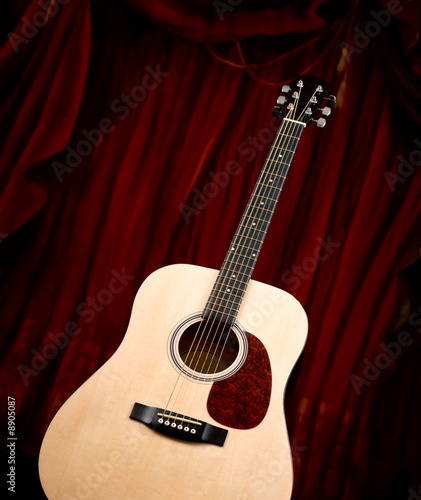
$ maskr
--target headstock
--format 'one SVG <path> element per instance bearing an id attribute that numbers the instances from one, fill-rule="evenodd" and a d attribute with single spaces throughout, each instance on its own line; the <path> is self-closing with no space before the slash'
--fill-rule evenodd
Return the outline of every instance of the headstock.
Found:
<path id="1" fill-rule="evenodd" d="M 329 116 L 331 112 L 331 106 L 320 107 L 324 99 L 330 105 L 334 105 L 337 99 L 333 96 L 325 97 L 329 86 L 326 82 L 317 78 L 305 76 L 298 76 L 291 88 L 288 84 L 282 87 L 282 95 L 278 97 L 277 104 L 272 111 L 275 116 L 282 115 L 284 119 L 287 118 L 302 123 L 306 126 L 315 121 L 318 127 L 324 127 L 326 123 L 325 117 Z"/>

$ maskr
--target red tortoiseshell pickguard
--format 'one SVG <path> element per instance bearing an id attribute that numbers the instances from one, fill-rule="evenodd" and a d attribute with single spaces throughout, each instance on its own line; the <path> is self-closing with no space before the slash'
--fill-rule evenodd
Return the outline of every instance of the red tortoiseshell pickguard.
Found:
<path id="1" fill-rule="evenodd" d="M 272 382 L 270 360 L 267 352 L 261 341 L 251 334 L 247 334 L 248 342 L 248 350 L 247 357 L 241 369 L 229 378 L 216 382 L 212 385 L 207 404 L 208 412 L 213 419 L 225 426 L 238 429 L 250 429 L 259 425 L 265 416 L 270 402 Z"/>

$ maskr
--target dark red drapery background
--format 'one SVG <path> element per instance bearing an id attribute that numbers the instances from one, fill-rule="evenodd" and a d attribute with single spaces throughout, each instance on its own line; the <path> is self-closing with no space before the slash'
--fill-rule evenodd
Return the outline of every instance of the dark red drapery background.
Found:
<path id="1" fill-rule="evenodd" d="M 49 15 L 42 27 L 30 27 L 46 17 L 40 2 L 18 1 L 1 22 L 1 189 L 0 202 L 2 414 L 6 414 L 7 395 L 16 398 L 19 453 L 36 457 L 48 422 L 68 396 L 110 357 L 123 338 L 135 293 L 146 276 L 159 267 L 180 261 L 218 269 L 265 157 L 271 109 L 282 85 L 300 74 L 315 74 L 330 82 L 339 99 L 324 131 L 313 127 L 304 133 L 253 278 L 285 289 L 299 299 L 308 313 L 310 328 L 306 349 L 288 387 L 286 408 L 294 459 L 294 499 L 406 499 L 421 487 L 419 413 L 421 296 L 418 290 L 420 246 L 420 88 L 421 67 L 418 37 L 421 23 L 419 4 L 406 0 L 381 4 L 369 2 L 253 2 L 155 1 L 133 0 L 123 5 L 111 0 L 103 2 L 44 2 Z M 117 273 L 134 277 L 103 307 L 91 305 Z M 234 160 L 239 164 L 226 187 L 214 189 L 212 196 L 206 196 L 215 177 Z M 321 240 L 332 243 L 326 260 L 316 263 L 312 257 Z M 255 478 L 264 485 L 279 475 L 282 461 Z M 103 139 L 90 152 L 86 135 L 104 125 Z M 401 341 L 400 353 L 387 361 L 384 346 Z M 71 339 L 61 334 L 70 322 L 77 322 L 78 334 Z M 146 81 L 158 84 L 146 92 L 132 90 Z M 126 94 L 143 95 L 141 102 L 123 103 Z M 83 152 L 81 159 L 68 157 L 69 147 Z M 53 339 L 63 338 L 63 347 L 54 349 Z M 256 135 L 256 146 L 243 146 Z"/>

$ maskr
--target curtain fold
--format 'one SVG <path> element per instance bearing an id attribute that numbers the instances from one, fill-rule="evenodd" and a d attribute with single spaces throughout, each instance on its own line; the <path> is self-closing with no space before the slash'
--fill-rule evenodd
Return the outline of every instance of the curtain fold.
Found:
<path id="1" fill-rule="evenodd" d="M 293 2 L 288 1 L 282 2 L 265 1 L 258 4 L 246 1 L 234 0 L 227 2 L 217 0 L 212 2 L 202 1 L 183 1 L 161 0 L 154 2 L 148 2 L 144 0 L 129 0 L 128 2 L 134 9 L 159 23 L 164 29 L 181 36 L 198 41 L 208 41 L 223 42 L 241 39 L 257 35 L 277 35 L 283 33 L 302 33 L 313 32 L 323 28 L 327 24 L 318 11 L 319 7 L 326 2 L 320 0 Z"/>
<path id="2" fill-rule="evenodd" d="M 0 61 L 1 73 L 8 76 L 2 80 L 2 97 L 3 105 L 0 112 L 0 119 L 3 125 L 1 159 L 2 163 L 0 209 L 0 223 L 4 234 L 11 234 L 45 206 L 47 198 L 45 179 L 37 180 L 37 164 L 64 149 L 71 136 L 85 88 L 90 48 L 90 4 L 78 5 L 74 2 L 61 6 L 55 2 L 52 10 L 41 8 L 49 2 L 32 2 L 28 6 L 14 32 L 7 33 L 8 41 L 4 43 L 0 51 Z M 24 206 L 23 210 L 15 209 Z"/>
<path id="3" fill-rule="evenodd" d="M 272 109 L 283 83 L 300 74 L 313 74 L 329 81 L 337 102 L 325 128 L 309 127 L 303 134 L 252 278 L 285 289 L 302 303 L 309 317 L 309 334 L 305 350 L 290 380 L 285 405 L 294 461 L 294 499 L 404 499 L 419 488 L 419 416 L 421 299 L 419 295 L 421 151 L 420 112 L 419 4 L 407 0 L 383 27 L 371 12 L 387 12 L 387 4 L 364 2 L 341 4 L 337 2 L 240 2 L 221 19 L 212 2 L 140 1 L 69 2 L 25 2 L 10 15 L 0 51 L 1 84 L 0 225 L 1 376 L 3 393 L 16 398 L 20 449 L 36 457 L 47 424 L 67 397 L 110 357 L 123 339 L 136 291 L 146 277 L 161 266 L 181 262 L 219 269 L 268 150 Z M 115 278 L 123 287 L 106 305 L 97 300 Z M 258 472 L 263 485 L 277 479 L 277 468 Z M 367 35 L 365 46 L 358 48 L 355 27 Z M 5 413 L 7 397 L 1 397 L 1 409 Z M 31 31 L 29 23 L 46 24 Z"/>

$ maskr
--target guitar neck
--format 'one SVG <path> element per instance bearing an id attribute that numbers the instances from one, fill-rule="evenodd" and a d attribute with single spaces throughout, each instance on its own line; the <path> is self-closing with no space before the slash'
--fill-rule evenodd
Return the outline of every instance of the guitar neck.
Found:
<path id="1" fill-rule="evenodd" d="M 216 320 L 230 325 L 234 323 L 256 263 L 286 177 L 303 130 L 307 124 L 285 117 L 280 126 L 258 179 L 225 258 L 203 312 L 202 317 L 206 319 Z"/>

